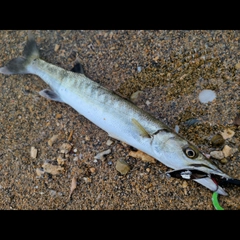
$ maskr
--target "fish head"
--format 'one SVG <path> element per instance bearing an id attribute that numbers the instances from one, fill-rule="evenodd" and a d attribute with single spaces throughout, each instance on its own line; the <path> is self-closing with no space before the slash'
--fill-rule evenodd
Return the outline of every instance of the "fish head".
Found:
<path id="1" fill-rule="evenodd" d="M 218 181 L 223 178 L 227 179 L 232 178 L 226 174 L 222 171 L 219 168 L 214 162 L 209 159 L 195 146 L 174 132 L 167 130 L 165 131 L 161 131 L 153 136 L 152 142 L 152 146 L 154 154 L 154 157 L 167 166 L 175 170 L 176 171 L 168 172 L 168 175 L 171 176 L 188 180 L 193 180 L 203 185 L 213 191 L 219 191 L 220 194 L 226 195 L 223 189 L 218 185 Z"/>

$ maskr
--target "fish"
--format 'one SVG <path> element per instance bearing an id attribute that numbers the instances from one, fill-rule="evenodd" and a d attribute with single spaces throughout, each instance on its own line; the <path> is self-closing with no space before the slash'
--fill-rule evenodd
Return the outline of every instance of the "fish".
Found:
<path id="1" fill-rule="evenodd" d="M 48 84 L 49 88 L 40 91 L 39 94 L 43 97 L 47 99 L 67 104 L 90 121 L 108 133 L 110 137 L 126 143 L 131 146 L 151 156 L 173 170 L 166 172 L 167 176 L 188 180 L 192 180 L 200 184 L 209 189 L 222 195 L 228 195 L 226 191 L 218 184 L 220 180 L 224 180 L 234 179 L 222 171 L 212 160 L 207 158 L 195 145 L 181 136 L 162 122 L 147 112 L 138 107 L 130 101 L 120 96 L 114 92 L 102 86 L 85 75 L 82 67 L 74 67 L 73 71 L 66 70 L 41 59 L 40 52 L 33 35 L 29 30 L 27 42 L 24 48 L 22 56 L 12 59 L 4 66 L 0 68 L 0 73 L 5 75 L 18 74 L 31 74 L 36 75 Z"/>

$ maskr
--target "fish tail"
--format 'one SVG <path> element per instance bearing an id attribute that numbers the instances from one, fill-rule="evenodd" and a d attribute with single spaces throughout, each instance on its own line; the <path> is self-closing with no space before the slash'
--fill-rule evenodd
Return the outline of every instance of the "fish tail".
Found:
<path id="1" fill-rule="evenodd" d="M 28 39 L 25 47 L 23 52 L 23 56 L 15 58 L 9 61 L 5 66 L 0 68 L 0 73 L 8 75 L 15 74 L 27 74 L 31 72 L 28 70 L 28 66 L 30 66 L 32 62 L 36 59 L 40 57 L 39 50 L 32 34 L 31 31 L 28 31 Z"/>

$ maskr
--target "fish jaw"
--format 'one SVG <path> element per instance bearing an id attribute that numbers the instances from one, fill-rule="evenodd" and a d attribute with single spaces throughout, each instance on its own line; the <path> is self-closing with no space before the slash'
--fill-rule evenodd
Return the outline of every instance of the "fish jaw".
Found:
<path id="1" fill-rule="evenodd" d="M 223 188 L 215 183 L 212 179 L 208 177 L 209 178 L 194 179 L 194 181 L 195 181 L 209 189 L 214 192 L 218 192 L 216 193 L 226 196 L 228 195 Z"/>

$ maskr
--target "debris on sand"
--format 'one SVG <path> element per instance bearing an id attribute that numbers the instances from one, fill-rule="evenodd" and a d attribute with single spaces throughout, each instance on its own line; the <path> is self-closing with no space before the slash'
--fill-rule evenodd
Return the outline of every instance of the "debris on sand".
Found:
<path id="1" fill-rule="evenodd" d="M 134 158 L 138 158 L 145 162 L 156 163 L 156 160 L 152 157 L 145 153 L 139 150 L 137 151 L 130 151 L 128 155 L 134 157 Z"/>
<path id="2" fill-rule="evenodd" d="M 32 146 L 31 149 L 31 150 L 30 154 L 32 158 L 36 158 L 37 156 L 37 149 L 36 148 Z"/>
<path id="3" fill-rule="evenodd" d="M 54 165 L 49 162 L 50 161 L 45 161 L 43 165 L 42 165 L 44 172 L 51 173 L 49 174 L 56 175 L 61 173 L 62 170 L 63 172 L 64 168 L 58 165 Z"/>
<path id="4" fill-rule="evenodd" d="M 63 143 L 60 148 L 60 153 L 62 153 L 66 154 L 70 152 L 72 148 L 72 145 L 68 143 Z"/>
<path id="5" fill-rule="evenodd" d="M 119 158 L 117 161 L 116 166 L 116 170 L 122 174 L 123 175 L 125 175 L 130 171 L 130 167 L 127 163 L 123 158 Z"/>
<path id="6" fill-rule="evenodd" d="M 214 151 L 210 152 L 211 157 L 216 159 L 220 160 L 224 158 L 224 155 L 222 151 Z"/>
<path id="7" fill-rule="evenodd" d="M 69 198 L 70 199 L 74 190 L 76 189 L 77 185 L 77 181 L 76 177 L 73 177 L 72 179 L 70 191 Z"/>
<path id="8" fill-rule="evenodd" d="M 94 158 L 99 160 L 104 158 L 104 156 L 110 154 L 111 153 L 111 149 L 107 149 L 109 150 L 106 150 L 97 154 Z"/>
<path id="9" fill-rule="evenodd" d="M 52 146 L 55 141 L 56 143 L 57 138 L 58 140 L 59 135 L 57 134 L 58 135 L 53 135 L 48 141 L 48 145 L 51 146 Z"/>
<path id="10" fill-rule="evenodd" d="M 225 140 L 230 138 L 234 136 L 235 132 L 229 128 L 226 129 L 222 132 L 220 133 Z"/>

